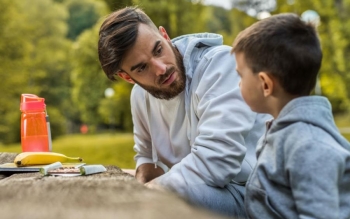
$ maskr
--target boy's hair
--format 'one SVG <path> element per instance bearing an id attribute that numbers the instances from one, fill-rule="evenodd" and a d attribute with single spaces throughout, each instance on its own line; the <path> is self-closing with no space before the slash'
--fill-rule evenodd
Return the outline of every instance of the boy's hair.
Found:
<path id="1" fill-rule="evenodd" d="M 145 24 L 154 29 L 157 30 L 157 28 L 150 18 L 140 9 L 136 7 L 127 7 L 116 11 L 110 14 L 102 24 L 99 32 L 98 51 L 100 63 L 103 70 L 107 76 L 110 80 L 115 81 L 116 72 L 120 70 L 123 58 L 126 52 L 135 44 L 138 34 L 138 28 L 140 23 Z"/>
<path id="2" fill-rule="evenodd" d="M 290 13 L 275 15 L 257 22 L 244 30 L 238 35 L 233 44 L 232 52 L 243 53 L 248 66 L 252 69 L 253 73 L 257 73 L 263 71 L 268 73 L 276 78 L 287 93 L 294 95 L 309 95 L 313 88 L 315 87 L 317 75 L 321 65 L 322 57 L 322 53 L 317 33 L 315 28 L 311 23 L 307 23 L 301 20 L 297 15 Z"/>

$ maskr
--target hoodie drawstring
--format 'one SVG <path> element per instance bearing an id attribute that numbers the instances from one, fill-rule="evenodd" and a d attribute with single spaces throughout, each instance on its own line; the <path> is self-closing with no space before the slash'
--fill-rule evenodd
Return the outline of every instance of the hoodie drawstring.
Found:
<path id="1" fill-rule="evenodd" d="M 149 127 L 150 136 L 152 136 L 152 132 L 151 129 L 152 131 L 151 121 L 152 123 L 151 114 L 150 111 L 151 113 L 149 102 L 149 98 L 147 93 L 146 96 L 146 103 L 148 119 L 148 129 Z M 156 169 L 157 167 L 158 157 L 156 149 L 153 143 L 153 141 L 151 138 L 152 150 L 152 160 L 155 166 Z"/>

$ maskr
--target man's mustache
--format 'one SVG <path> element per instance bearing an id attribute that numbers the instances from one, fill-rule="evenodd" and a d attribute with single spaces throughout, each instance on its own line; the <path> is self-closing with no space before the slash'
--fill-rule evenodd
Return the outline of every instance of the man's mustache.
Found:
<path id="1" fill-rule="evenodd" d="M 163 84 L 166 79 L 174 72 L 176 68 L 174 66 L 170 66 L 172 67 L 169 67 L 163 75 L 159 76 L 158 83 L 159 85 Z"/>

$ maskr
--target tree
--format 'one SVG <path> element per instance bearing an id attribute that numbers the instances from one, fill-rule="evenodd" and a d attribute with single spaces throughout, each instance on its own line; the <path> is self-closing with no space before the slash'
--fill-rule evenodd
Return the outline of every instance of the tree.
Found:
<path id="1" fill-rule="evenodd" d="M 121 80 L 111 85 L 116 94 L 109 98 L 105 98 L 101 99 L 98 110 L 98 112 L 104 123 L 123 131 L 132 131 L 133 126 L 132 123 L 131 111 L 130 100 L 130 95 L 133 84 L 128 83 Z"/>
<path id="2" fill-rule="evenodd" d="M 92 28 L 79 36 L 73 47 L 72 62 L 74 63 L 71 78 L 73 85 L 72 96 L 75 108 L 76 106 L 80 113 L 80 118 L 84 123 L 88 124 L 92 127 L 92 131 L 96 128 L 100 121 L 98 113 L 98 108 L 100 100 L 104 97 L 104 91 L 108 86 L 107 80 L 103 73 L 99 64 L 97 51 L 98 31 L 100 26 L 100 22 Z"/>
<path id="3" fill-rule="evenodd" d="M 258 13 L 262 12 L 271 11 L 275 10 L 276 6 L 276 0 L 231 0 L 232 7 L 238 9 L 238 10 L 243 11 L 249 15 L 254 17 L 258 15 Z"/>
<path id="4" fill-rule="evenodd" d="M 60 124 L 64 120 L 58 110 L 59 104 L 50 104 L 64 87 L 55 85 L 66 83 L 59 80 L 64 76 L 61 72 L 68 72 L 66 67 L 67 59 L 67 54 L 69 43 L 65 38 L 66 30 L 66 15 L 64 7 L 48 0 L 27 1 L 13 0 L 14 1 L 3 0 L 1 9 L 5 5 L 1 18 L 2 19 L 0 41 L 0 51 L 2 63 L 0 67 L 0 74 L 5 82 L 0 89 L 1 93 L 0 102 L 2 106 L 2 110 L 1 114 L 4 119 L 1 126 L 0 137 L 4 143 L 19 141 L 20 137 L 20 114 L 19 107 L 20 95 L 23 93 L 32 93 L 45 98 L 47 102 L 47 108 L 57 115 L 52 121 L 52 130 L 53 136 L 62 132 L 63 128 Z"/>
<path id="5" fill-rule="evenodd" d="M 192 3 L 192 1 L 186 0 L 170 0 L 166 1 L 158 0 L 133 0 L 134 4 L 137 5 L 146 12 L 148 16 L 152 19 L 156 26 L 162 26 L 166 29 L 168 33 L 171 38 L 184 34 L 195 33 L 205 31 L 205 23 L 207 18 L 206 13 L 205 6 L 199 3 L 202 1 L 198 1 L 198 3 Z"/>
<path id="6" fill-rule="evenodd" d="M 121 8 L 125 8 L 124 7 L 133 5 L 133 1 L 131 0 L 117 0 L 119 1 L 113 0 L 104 0 L 104 1 L 107 5 L 108 6 L 110 11 L 113 11 Z"/>
<path id="7" fill-rule="evenodd" d="M 67 22 L 69 27 L 67 35 L 68 39 L 74 40 L 85 30 L 90 29 L 93 27 L 101 16 L 107 13 L 107 8 L 104 2 L 93 0 L 83 0 L 85 1 L 77 0 L 64 0 L 63 3 L 67 8 L 69 15 Z"/>
<path id="8" fill-rule="evenodd" d="M 350 89 L 345 85 L 350 84 L 350 77 L 348 73 L 350 69 L 350 64 L 347 60 L 350 54 L 350 50 L 349 46 L 350 24 L 349 20 L 350 16 L 346 11 L 350 6 L 350 0 L 339 1 L 327 0 L 322 1 L 314 0 L 306 1 L 296 0 L 291 4 L 285 4 L 285 1 L 279 0 L 278 2 L 279 8 L 273 13 L 289 12 L 293 12 L 300 15 L 307 10 L 315 10 L 320 16 L 321 23 L 318 27 L 318 30 L 321 42 L 323 53 L 323 59 L 321 69 L 319 74 L 320 78 L 322 94 L 329 98 L 329 99 L 332 104 L 333 111 L 334 113 L 343 112 L 349 109 Z"/>
<path id="9" fill-rule="evenodd" d="M 18 87 L 24 82 L 20 76 L 21 68 L 19 68 L 19 64 L 20 64 L 25 52 L 23 50 L 25 47 L 24 42 L 20 40 L 16 42 L 14 39 L 18 38 L 18 32 L 16 26 L 16 18 L 20 16 L 18 2 L 10 0 L 3 0 L 0 9 L 0 58 L 1 62 L 0 69 L 0 75 L 2 82 L 0 88 L 0 101 L 1 105 L 0 110 L 0 115 L 2 119 L 0 121 L 0 143 L 7 143 L 13 141 L 19 140 L 20 136 L 20 128 L 19 95 L 19 91 Z"/>

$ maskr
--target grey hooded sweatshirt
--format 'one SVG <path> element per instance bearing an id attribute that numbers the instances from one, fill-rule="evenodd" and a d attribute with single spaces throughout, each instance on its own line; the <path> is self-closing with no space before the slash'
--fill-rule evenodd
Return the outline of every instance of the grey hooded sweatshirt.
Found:
<path id="1" fill-rule="evenodd" d="M 294 99 L 285 106 L 275 120 L 267 123 L 267 133 L 259 142 L 257 149 L 258 162 L 247 182 L 245 202 L 247 212 L 250 218 L 268 219 L 277 218 L 289 219 L 300 218 L 309 219 L 313 218 L 322 219 L 350 219 L 350 144 L 339 132 L 334 122 L 329 101 L 325 97 L 315 96 L 309 96 Z"/>

